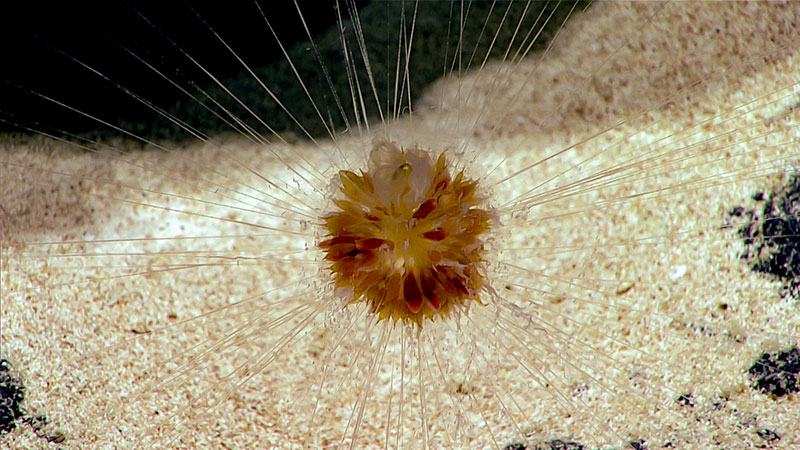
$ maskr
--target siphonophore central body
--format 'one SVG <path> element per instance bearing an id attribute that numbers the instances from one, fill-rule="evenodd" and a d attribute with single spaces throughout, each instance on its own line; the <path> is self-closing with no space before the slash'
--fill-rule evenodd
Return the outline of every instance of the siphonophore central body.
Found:
<path id="1" fill-rule="evenodd" d="M 424 318 L 433 319 L 446 315 L 480 301 L 480 297 L 486 290 L 485 261 L 485 239 L 494 215 L 486 204 L 488 200 L 477 192 L 478 182 L 465 177 L 461 170 L 453 176 L 444 152 L 434 160 L 430 153 L 421 149 L 402 149 L 389 142 L 381 142 L 372 150 L 367 170 L 359 174 L 349 171 L 340 171 L 338 187 L 340 194 L 333 202 L 336 210 L 327 214 L 324 219 L 328 235 L 318 246 L 324 251 L 338 292 L 350 303 L 366 302 L 380 320 L 389 319 L 422 325 Z"/>

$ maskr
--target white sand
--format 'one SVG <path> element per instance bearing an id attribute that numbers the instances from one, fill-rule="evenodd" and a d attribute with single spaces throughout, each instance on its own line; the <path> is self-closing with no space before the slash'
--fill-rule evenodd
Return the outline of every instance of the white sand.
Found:
<path id="1" fill-rule="evenodd" d="M 493 286 L 528 316 L 475 307 L 458 332 L 429 329 L 422 339 L 427 427 L 432 448 L 491 448 L 521 441 L 514 423 L 532 445 L 550 439 L 574 440 L 589 447 L 647 438 L 649 448 L 750 448 L 768 443 L 756 433 L 769 428 L 781 436 L 774 448 L 799 448 L 797 396 L 775 400 L 752 390 L 746 370 L 762 352 L 788 348 L 800 339 L 800 314 L 796 301 L 779 296 L 780 285 L 751 272 L 738 257 L 742 247 L 731 230 L 721 229 L 726 212 L 735 205 L 753 207 L 752 194 L 778 184 L 797 159 L 797 92 L 797 81 L 800 4 L 734 3 L 667 4 L 600 4 L 567 27 L 557 45 L 542 61 L 534 54 L 518 67 L 490 66 L 482 73 L 439 83 L 429 91 L 429 104 L 442 106 L 387 126 L 393 139 L 439 148 L 469 140 L 464 164 L 472 176 L 481 177 L 502 162 L 483 182 L 487 185 L 610 126 L 613 130 L 493 188 L 496 206 L 569 169 L 548 188 L 642 157 L 621 182 L 529 209 L 529 217 L 504 221 L 502 252 L 492 257 Z M 296 251 L 314 243 L 314 226 L 303 229 L 296 214 L 282 218 L 253 213 L 258 208 L 281 212 L 281 205 L 268 207 L 257 199 L 271 194 L 308 212 L 324 210 L 327 181 L 301 179 L 269 152 L 233 139 L 219 148 L 203 145 L 175 152 L 135 151 L 125 156 L 86 154 L 52 142 L 7 144 L 0 151 L 0 203 L 2 207 L 2 354 L 11 361 L 28 388 L 27 411 L 48 416 L 50 432 L 64 433 L 64 448 L 131 448 L 159 443 L 168 448 L 336 448 L 370 369 L 372 343 L 383 327 L 370 327 L 356 307 L 340 313 L 323 282 L 317 253 Z M 370 392 L 356 447 L 382 446 L 389 416 L 390 448 L 402 433 L 404 447 L 421 447 L 424 437 L 416 383 L 416 354 L 408 348 L 403 422 L 398 426 L 400 330 L 393 330 Z M 284 346 L 280 336 L 296 323 L 268 330 L 267 322 L 298 306 L 315 321 L 299 339 Z M 310 145 L 287 149 L 295 162 L 300 154 L 330 179 L 345 163 Z M 24 424 L 0 442 L 10 448 L 53 448 Z M 63 244 L 70 240 L 247 235 L 233 238 Z M 327 383 L 313 425 L 307 423 L 314 400 L 305 390 L 324 374 Z M 364 147 L 357 138 L 340 141 L 349 163 L 360 163 Z M 228 335 L 223 347 L 189 359 L 186 349 L 197 343 L 213 344 Z M 221 263 L 229 265 L 166 272 L 164 264 Z M 183 377 L 157 381 L 174 355 Z M 267 296 L 223 311 L 221 306 L 265 292 Z M 693 392 L 695 408 L 680 407 L 674 399 Z M 218 378 L 243 364 L 250 369 L 216 385 Z M 238 164 L 238 160 L 276 183 L 272 187 Z M 477 87 L 465 106 L 455 92 Z M 530 336 L 508 324 L 523 325 L 531 317 Z M 165 333 L 140 334 L 173 323 Z M 269 228 L 291 229 L 300 235 L 272 232 Z M 201 403 L 222 397 L 213 410 Z M 180 323 L 210 310 L 217 314 Z M 497 261 L 525 266 L 526 273 Z"/>

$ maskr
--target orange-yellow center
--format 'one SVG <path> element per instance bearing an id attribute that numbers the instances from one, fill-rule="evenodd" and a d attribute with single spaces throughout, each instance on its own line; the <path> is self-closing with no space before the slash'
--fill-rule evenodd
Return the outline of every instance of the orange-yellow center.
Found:
<path id="1" fill-rule="evenodd" d="M 348 171 L 339 171 L 341 197 L 333 201 L 337 209 L 324 217 L 328 237 L 318 244 L 328 260 L 337 290 L 351 302 L 364 301 L 380 319 L 389 318 L 422 325 L 423 319 L 447 314 L 472 301 L 478 301 L 485 288 L 484 265 L 484 244 L 481 238 L 489 228 L 491 213 L 482 207 L 486 199 L 476 195 L 477 182 L 464 178 L 463 172 L 451 177 L 444 152 L 434 161 L 429 153 L 420 149 L 401 150 L 389 142 L 377 144 L 371 153 L 368 170 L 359 174 Z"/>

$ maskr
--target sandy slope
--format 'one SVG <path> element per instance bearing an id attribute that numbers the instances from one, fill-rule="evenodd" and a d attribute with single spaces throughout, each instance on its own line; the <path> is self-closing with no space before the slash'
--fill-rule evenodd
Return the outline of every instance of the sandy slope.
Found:
<path id="1" fill-rule="evenodd" d="M 730 230 L 720 229 L 727 211 L 781 181 L 799 152 L 785 143 L 797 138 L 796 92 L 778 90 L 798 82 L 800 62 L 790 53 L 800 40 L 796 25 L 800 4 L 668 4 L 661 11 L 655 4 L 599 4 L 569 26 L 553 50 L 541 60 L 534 54 L 514 69 L 508 64 L 488 66 L 482 73 L 433 85 L 420 116 L 387 126 L 392 139 L 437 147 L 457 144 L 468 135 L 469 155 L 479 155 L 471 173 L 480 177 L 498 163 L 503 163 L 487 180 L 499 180 L 530 163 L 608 127 L 614 130 L 494 189 L 499 202 L 526 190 L 535 182 L 582 163 L 586 172 L 620 165 L 644 144 L 683 133 L 675 148 L 693 155 L 711 153 L 680 162 L 664 149 L 658 151 L 665 168 L 641 167 L 641 179 L 537 210 L 542 216 L 589 205 L 595 209 L 530 228 L 511 222 L 507 246 L 587 245 L 578 262 L 551 257 L 560 277 L 590 285 L 593 280 L 618 280 L 597 285 L 622 307 L 558 310 L 590 329 L 573 331 L 603 353 L 644 370 L 601 366 L 611 392 L 576 400 L 574 414 L 567 418 L 547 389 L 534 387 L 513 367 L 498 366 L 497 376 L 536 419 L 524 425 L 533 442 L 559 438 L 593 445 L 592 435 L 630 440 L 657 435 L 648 449 L 670 440 L 678 448 L 747 448 L 768 443 L 756 433 L 770 428 L 782 437 L 772 445 L 788 449 L 800 445 L 796 423 L 800 410 L 798 398 L 771 399 L 750 389 L 746 370 L 762 352 L 785 348 L 800 339 L 800 314 L 792 300 L 779 297 L 779 286 L 751 272 L 737 257 L 740 247 Z M 174 240 L 97 245 L 29 245 L 36 242 L 253 233 L 237 221 L 255 220 L 252 212 L 180 198 L 219 200 L 217 189 L 235 180 L 262 187 L 258 177 L 236 163 L 240 161 L 279 184 L 300 182 L 273 153 L 230 138 L 220 147 L 204 145 L 172 152 L 136 151 L 120 158 L 110 151 L 90 155 L 53 142 L 6 143 L 0 154 L 3 249 L 2 272 L 2 355 L 10 360 L 28 389 L 27 410 L 48 417 L 47 433 L 63 433 L 66 448 L 127 448 L 178 423 L 189 429 L 177 438 L 191 446 L 218 448 L 329 446 L 358 391 L 359 383 L 344 384 L 308 436 L 287 399 L 319 369 L 311 354 L 330 346 L 338 331 L 313 330 L 310 344 L 284 347 L 270 370 L 233 391 L 231 398 L 213 411 L 197 405 L 175 411 L 186 393 L 172 385 L 152 387 L 147 377 L 152 361 L 163 362 L 176 348 L 216 336 L 258 312 L 245 309 L 208 320 L 196 320 L 161 339 L 137 334 L 218 308 L 229 301 L 278 287 L 285 296 L 310 295 L 302 284 L 285 285 L 299 275 L 315 278 L 320 265 L 280 262 L 194 270 L 92 281 L 131 272 L 127 264 L 182 263 L 177 256 L 68 257 L 73 253 L 199 250 L 225 255 L 299 249 L 314 236 L 271 235 L 203 242 Z M 446 395 L 434 388 L 429 395 L 432 432 L 446 443 L 447 426 Z M 238 353 L 195 373 L 213 378 L 186 384 L 195 393 L 249 356 Z M 10 448 L 51 447 L 25 424 L 0 441 Z M 312 146 L 288 149 L 332 177 L 343 162 L 328 159 Z M 775 103 L 747 114 L 688 128 L 772 92 Z M 386 423 L 378 410 L 361 429 L 362 442 L 379 443 Z M 736 174 L 723 188 L 701 189 L 692 181 L 724 172 Z M 340 141 L 349 162 L 363 159 L 364 141 L 354 137 Z M 475 435 L 464 441 L 471 449 L 494 446 L 485 428 L 475 427 Z M 631 347 L 670 362 L 657 379 L 647 368 L 658 368 Z M 615 200 L 653 188 L 668 193 L 619 204 Z M 673 398 L 689 390 L 697 395 L 695 408 L 680 408 Z M 133 406 L 123 419 L 104 420 L 118 402 Z M 281 217 L 257 217 L 262 226 L 281 228 L 286 222 Z M 479 409 L 492 416 L 499 404 L 488 400 Z M 581 297 L 592 289 L 561 284 L 552 291 L 580 289 Z M 496 437 L 500 447 L 516 441 L 510 433 Z M 656 235 L 655 244 L 633 243 L 631 239 Z M 714 331 L 700 330 L 691 321 L 712 322 Z M 176 213 L 179 208 L 226 220 Z M 727 143 L 741 142 L 748 135 L 755 140 L 719 151 Z M 309 189 L 309 207 L 324 208 Z M 728 398 L 721 409 L 712 406 L 720 393 Z M 323 193 L 329 189 L 325 182 L 310 180 Z M 626 243 L 622 250 L 602 243 Z M 410 434 L 406 446 L 420 444 Z M 477 88 L 464 105 L 464 93 Z M 623 138 L 625 146 L 608 147 Z M 623 347 L 607 336 L 625 340 Z"/>

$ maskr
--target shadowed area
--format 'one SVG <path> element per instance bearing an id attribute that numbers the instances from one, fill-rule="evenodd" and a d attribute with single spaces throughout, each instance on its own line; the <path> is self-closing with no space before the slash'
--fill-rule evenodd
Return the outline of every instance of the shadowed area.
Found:
<path id="1" fill-rule="evenodd" d="M 3 74 L 11 83 L 0 84 L 0 131 L 31 132 L 27 128 L 56 134 L 75 133 L 91 139 L 109 138 L 126 134 L 55 104 L 37 93 L 99 118 L 145 139 L 195 140 L 196 135 L 246 132 L 268 136 L 271 129 L 288 139 L 324 136 L 359 126 L 354 111 L 353 95 L 362 96 L 366 115 L 372 121 L 392 115 L 395 110 L 404 115 L 433 80 L 480 64 L 485 59 L 511 58 L 544 48 L 569 16 L 589 6 L 587 1 L 570 2 L 342 1 L 337 9 L 334 2 L 298 2 L 304 16 L 301 20 L 292 2 L 267 2 L 259 9 L 250 1 L 235 1 L 216 6 L 159 5 L 158 9 L 146 2 L 132 2 L 129 6 L 110 4 L 93 9 L 86 6 L 24 9 L 18 13 L 21 23 L 8 32 L 8 51 L 20 64 Z M 269 27 L 273 28 L 293 64 L 289 64 Z M 396 78 L 405 72 L 405 55 L 410 53 L 408 77 L 401 75 L 401 89 Z M 128 90 L 164 113 L 158 113 L 123 90 Z M 245 68 L 227 47 L 227 43 L 249 67 Z M 415 20 L 413 35 L 408 25 Z M 306 25 L 314 38 L 309 41 Z"/>

